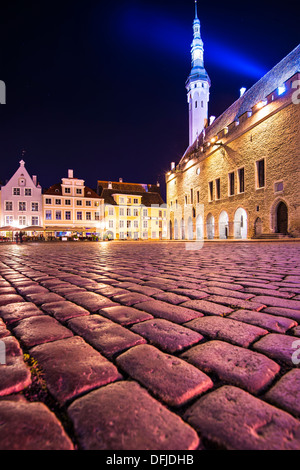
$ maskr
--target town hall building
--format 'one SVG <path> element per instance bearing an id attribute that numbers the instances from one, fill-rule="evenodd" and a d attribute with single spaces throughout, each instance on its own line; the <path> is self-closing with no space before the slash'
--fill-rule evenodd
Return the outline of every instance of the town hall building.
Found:
<path id="1" fill-rule="evenodd" d="M 170 239 L 244 239 L 264 237 L 271 238 L 287 236 L 300 237 L 300 171 L 299 167 L 300 139 L 300 44 L 296 48 L 248 90 L 241 90 L 241 96 L 217 119 L 209 119 L 208 108 L 211 82 L 204 66 L 204 50 L 201 35 L 196 2 L 196 13 L 193 25 L 192 60 L 192 69 L 186 83 L 189 118 L 189 146 L 179 162 L 171 164 L 171 170 L 166 174 L 167 202 L 170 212 Z"/>

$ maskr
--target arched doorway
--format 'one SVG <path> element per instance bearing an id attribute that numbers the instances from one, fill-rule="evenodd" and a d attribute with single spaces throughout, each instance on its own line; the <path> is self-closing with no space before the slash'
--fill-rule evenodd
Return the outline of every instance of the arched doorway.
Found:
<path id="1" fill-rule="evenodd" d="M 182 217 L 181 224 L 181 239 L 184 240 L 185 238 L 185 229 L 184 220 Z"/>
<path id="2" fill-rule="evenodd" d="M 196 239 L 199 240 L 203 240 L 204 238 L 203 221 L 203 219 L 201 215 L 198 215 L 196 219 Z"/>
<path id="3" fill-rule="evenodd" d="M 173 227 L 172 222 L 170 219 L 169 226 L 169 239 L 172 240 L 173 238 Z"/>
<path id="4" fill-rule="evenodd" d="M 214 218 L 212 214 L 208 214 L 206 221 L 206 227 L 207 235 L 207 239 L 213 239 L 214 237 Z"/>
<path id="5" fill-rule="evenodd" d="M 258 236 L 262 234 L 262 222 L 261 218 L 258 217 L 255 221 L 254 226 L 254 230 L 255 236 Z"/>
<path id="6" fill-rule="evenodd" d="M 194 236 L 193 235 L 193 222 L 191 217 L 189 217 L 187 225 L 188 238 L 189 240 L 193 240 Z"/>
<path id="7" fill-rule="evenodd" d="M 247 214 L 246 212 L 243 208 L 239 208 L 235 213 L 234 220 L 234 237 L 237 239 L 246 239 L 247 237 Z"/>
<path id="8" fill-rule="evenodd" d="M 282 200 L 278 205 L 276 211 L 276 233 L 278 233 L 287 234 L 288 230 L 288 209 L 286 205 Z"/>
<path id="9" fill-rule="evenodd" d="M 180 239 L 179 238 L 178 222 L 177 219 L 175 219 L 174 226 L 174 239 L 176 240 Z"/>
<path id="10" fill-rule="evenodd" d="M 227 239 L 229 235 L 229 220 L 228 215 L 226 211 L 222 211 L 219 218 L 219 238 L 222 239 Z"/>

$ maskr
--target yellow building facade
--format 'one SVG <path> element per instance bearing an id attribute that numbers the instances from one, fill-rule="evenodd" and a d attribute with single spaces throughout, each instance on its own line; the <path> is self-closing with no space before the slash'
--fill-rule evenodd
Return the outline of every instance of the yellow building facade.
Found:
<path id="1" fill-rule="evenodd" d="M 167 208 L 160 194 L 158 185 L 143 185 L 131 183 L 118 182 L 98 181 L 98 193 L 104 201 L 104 238 L 119 240 L 160 240 L 168 238 L 168 213 Z"/>

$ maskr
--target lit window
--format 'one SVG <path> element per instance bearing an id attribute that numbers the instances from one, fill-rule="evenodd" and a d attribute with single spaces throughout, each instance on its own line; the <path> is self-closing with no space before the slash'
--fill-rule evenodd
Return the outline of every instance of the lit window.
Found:
<path id="1" fill-rule="evenodd" d="M 77 212 L 77 220 L 82 220 L 82 212 Z"/>
<path id="2" fill-rule="evenodd" d="M 65 219 L 67 220 L 71 220 L 71 211 L 66 211 L 65 214 Z"/>
<path id="3" fill-rule="evenodd" d="M 26 202 L 19 202 L 19 211 L 26 211 Z"/>
<path id="4" fill-rule="evenodd" d="M 34 226 L 38 226 L 39 224 L 39 217 L 37 216 L 32 216 L 31 219 L 31 225 Z"/>
<path id="5" fill-rule="evenodd" d="M 62 216 L 61 211 L 56 211 L 55 215 L 55 219 L 57 220 L 61 220 L 62 218 Z"/>
<path id="6" fill-rule="evenodd" d="M 45 215 L 46 220 L 51 220 L 52 218 L 52 214 L 51 210 L 46 210 Z"/>
<path id="7" fill-rule="evenodd" d="M 38 211 L 39 209 L 39 204 L 36 202 L 32 202 L 32 208 L 31 206 L 32 211 Z"/>

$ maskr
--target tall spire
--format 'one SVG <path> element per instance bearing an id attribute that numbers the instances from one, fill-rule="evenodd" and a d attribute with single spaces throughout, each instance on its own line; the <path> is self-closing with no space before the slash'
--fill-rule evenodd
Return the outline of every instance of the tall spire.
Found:
<path id="1" fill-rule="evenodd" d="M 189 110 L 189 140 L 190 146 L 201 133 L 207 123 L 210 80 L 208 75 L 204 67 L 204 48 L 200 30 L 200 21 L 198 17 L 197 4 L 197 0 L 194 0 L 195 6 L 195 17 L 193 23 L 193 40 L 191 46 L 191 71 L 186 83 L 186 87 L 188 96 Z"/>

